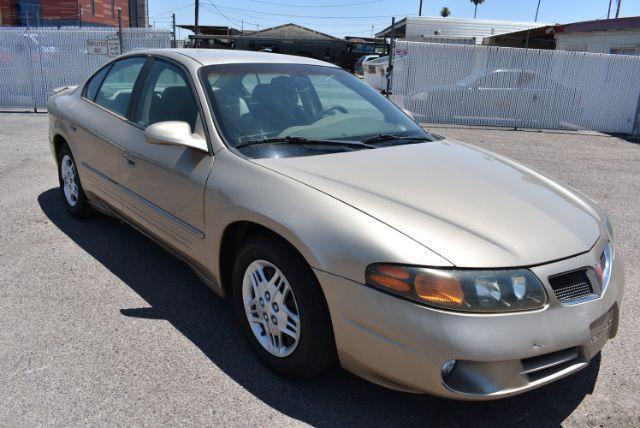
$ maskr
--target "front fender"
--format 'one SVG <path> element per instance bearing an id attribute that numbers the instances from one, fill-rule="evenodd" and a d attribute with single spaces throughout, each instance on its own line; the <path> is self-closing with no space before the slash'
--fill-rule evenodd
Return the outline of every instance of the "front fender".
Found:
<path id="1" fill-rule="evenodd" d="M 279 234 L 296 248 L 313 268 L 344 277 L 364 284 L 366 265 L 377 262 L 384 262 L 438 266 L 452 266 L 449 262 L 412 239 L 363 212 L 309 186 L 240 157 L 227 150 L 222 150 L 216 154 L 212 175 L 209 179 L 205 193 L 206 234 L 215 245 L 206 263 L 212 267 L 212 273 L 218 284 L 220 276 L 220 244 L 224 231 L 228 225 L 237 221 L 247 221 L 259 224 Z"/>

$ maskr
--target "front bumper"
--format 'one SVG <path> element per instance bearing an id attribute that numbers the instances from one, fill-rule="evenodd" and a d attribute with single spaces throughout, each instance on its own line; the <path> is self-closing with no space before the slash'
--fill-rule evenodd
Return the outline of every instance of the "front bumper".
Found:
<path id="1" fill-rule="evenodd" d="M 340 361 L 344 368 L 364 378 L 390 388 L 466 400 L 486 400 L 515 395 L 551 382 L 586 367 L 589 361 L 617 331 L 617 320 L 624 287 L 624 271 L 620 254 L 614 254 L 609 284 L 598 298 L 571 304 L 563 304 L 556 299 L 547 279 L 550 275 L 596 265 L 606 241 L 601 239 L 589 253 L 558 262 L 531 268 L 545 286 L 549 301 L 545 308 L 537 311 L 503 314 L 466 314 L 433 309 L 397 298 L 344 278 L 316 270 L 330 309 Z M 445 362 L 452 359 L 458 361 L 453 371 L 443 379 L 441 368 Z"/>

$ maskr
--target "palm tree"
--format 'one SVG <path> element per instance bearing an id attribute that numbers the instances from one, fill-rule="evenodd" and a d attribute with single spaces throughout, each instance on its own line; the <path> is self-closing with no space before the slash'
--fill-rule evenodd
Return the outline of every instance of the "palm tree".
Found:
<path id="1" fill-rule="evenodd" d="M 475 6 L 474 15 L 474 19 L 476 19 L 477 13 L 477 8 L 480 4 L 484 3 L 484 0 L 470 0 Z"/>
<path id="2" fill-rule="evenodd" d="M 451 15 L 451 12 L 449 8 L 447 7 L 443 7 L 440 12 L 440 15 L 445 18 Z"/>

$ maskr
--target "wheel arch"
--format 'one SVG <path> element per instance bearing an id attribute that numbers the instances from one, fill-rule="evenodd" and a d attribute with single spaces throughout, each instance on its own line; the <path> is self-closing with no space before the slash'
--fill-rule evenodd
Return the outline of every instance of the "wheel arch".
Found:
<path id="1" fill-rule="evenodd" d="M 311 270 L 312 265 L 299 248 L 281 234 L 274 230 L 262 224 L 247 220 L 239 220 L 229 224 L 225 227 L 220 240 L 219 253 L 219 273 L 220 287 L 224 294 L 229 295 L 232 284 L 233 264 L 236 256 L 242 245 L 250 238 L 259 234 L 265 234 L 270 235 L 275 239 L 285 244 L 298 254 L 299 257 L 306 262 Z"/>
<path id="2" fill-rule="evenodd" d="M 62 147 L 66 144 L 68 145 L 68 143 L 65 137 L 58 133 L 56 133 L 53 137 L 52 142 L 53 140 L 53 152 L 57 163 L 59 153 Z"/>

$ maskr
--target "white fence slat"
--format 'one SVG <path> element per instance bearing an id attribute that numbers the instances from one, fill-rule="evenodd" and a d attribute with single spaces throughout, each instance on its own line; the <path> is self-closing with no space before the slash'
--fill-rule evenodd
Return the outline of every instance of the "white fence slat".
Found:
<path id="1" fill-rule="evenodd" d="M 633 131 L 640 94 L 640 57 L 561 51 L 444 44 L 398 41 L 395 50 L 406 54 L 395 56 L 392 100 L 401 107 L 409 109 L 418 119 L 424 122 L 542 128 L 590 129 L 606 132 L 629 133 Z"/>
<path id="2" fill-rule="evenodd" d="M 117 36 L 117 29 L 109 27 L 102 28 L 52 27 L 0 27 L 0 109 L 28 109 L 45 108 L 52 89 L 66 85 L 74 85 L 80 83 L 93 72 L 110 59 L 107 55 L 89 54 L 86 49 L 86 40 L 105 40 L 109 37 Z M 140 28 L 123 28 L 123 52 L 144 48 L 171 48 L 171 33 L 152 29 Z"/>

